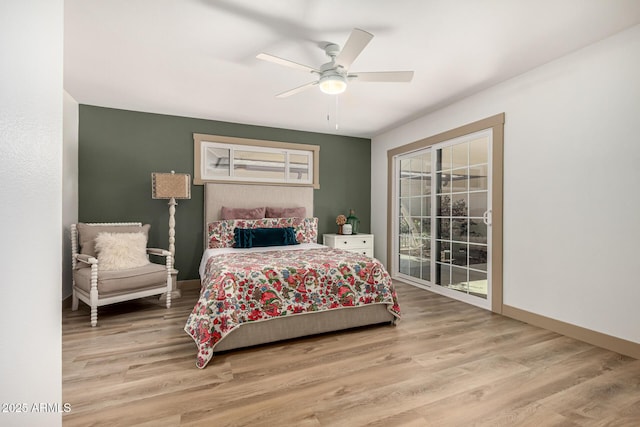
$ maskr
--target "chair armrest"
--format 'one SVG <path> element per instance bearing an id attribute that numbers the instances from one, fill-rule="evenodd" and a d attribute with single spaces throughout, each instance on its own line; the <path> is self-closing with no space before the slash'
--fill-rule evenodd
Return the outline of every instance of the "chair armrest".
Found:
<path id="1" fill-rule="evenodd" d="M 167 256 L 171 255 L 171 252 L 170 251 L 158 248 L 147 248 L 147 254 L 150 254 L 160 256 Z"/>
<path id="2" fill-rule="evenodd" d="M 75 256 L 77 261 L 82 262 L 89 265 L 98 264 L 98 259 L 89 255 L 83 254 L 76 254 Z"/>

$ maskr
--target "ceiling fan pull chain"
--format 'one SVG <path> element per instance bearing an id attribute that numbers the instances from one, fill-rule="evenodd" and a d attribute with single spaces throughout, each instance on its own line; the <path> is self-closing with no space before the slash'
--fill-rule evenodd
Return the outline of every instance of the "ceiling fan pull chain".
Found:
<path id="1" fill-rule="evenodd" d="M 331 126 L 331 104 L 332 103 L 328 102 L 327 107 L 327 113 L 326 117 L 327 123 L 327 127 L 330 128 Z"/>
<path id="2" fill-rule="evenodd" d="M 333 114 L 334 127 L 336 131 L 339 129 L 338 119 L 339 103 L 338 97 L 339 96 L 335 95 L 335 102 Z M 332 110 L 331 112 L 332 108 L 331 100 L 330 100 L 327 105 L 328 109 L 327 116 L 326 115 L 327 122 L 327 126 L 331 128 Z"/>
<path id="3" fill-rule="evenodd" d="M 337 95 L 335 95 L 335 130 L 337 131 L 339 127 L 338 122 L 339 100 L 339 96 Z"/>

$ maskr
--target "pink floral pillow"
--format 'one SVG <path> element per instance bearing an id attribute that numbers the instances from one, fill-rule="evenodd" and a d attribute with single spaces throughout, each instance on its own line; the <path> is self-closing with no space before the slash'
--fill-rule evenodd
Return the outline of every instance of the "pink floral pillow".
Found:
<path id="1" fill-rule="evenodd" d="M 215 221 L 208 224 L 208 248 L 215 248 L 234 247 L 234 230 L 236 227 L 243 228 L 274 228 L 293 227 L 296 236 L 296 240 L 300 243 L 313 243 L 317 242 L 317 228 L 318 218 L 290 218 L 265 218 L 253 220 L 237 219 L 232 219 Z"/>
<path id="2" fill-rule="evenodd" d="M 318 218 L 287 217 L 289 218 L 269 218 L 277 221 L 276 227 L 280 228 L 287 227 L 293 227 L 298 243 L 316 243 L 318 235 L 317 228 Z"/>

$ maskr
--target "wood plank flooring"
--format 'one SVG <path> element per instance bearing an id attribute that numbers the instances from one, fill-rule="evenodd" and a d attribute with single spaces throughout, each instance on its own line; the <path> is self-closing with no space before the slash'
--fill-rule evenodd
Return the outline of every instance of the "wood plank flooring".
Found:
<path id="1" fill-rule="evenodd" d="M 62 416 L 64 426 L 369 426 L 640 426 L 640 361 L 470 306 L 402 283 L 396 283 L 403 319 L 397 326 L 377 326 L 282 342 L 216 355 L 204 371 L 195 367 L 196 346 L 182 328 L 197 298 L 197 289 L 187 289 L 168 311 L 152 297 L 100 308 L 97 329 L 89 326 L 89 308 L 81 303 L 78 312 L 63 308 L 63 402 L 71 403 L 71 412 Z"/>

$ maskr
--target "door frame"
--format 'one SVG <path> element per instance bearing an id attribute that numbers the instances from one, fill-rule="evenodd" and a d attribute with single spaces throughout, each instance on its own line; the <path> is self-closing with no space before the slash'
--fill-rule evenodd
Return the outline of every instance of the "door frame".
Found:
<path id="1" fill-rule="evenodd" d="M 501 113 L 496 115 L 401 146 L 387 151 L 387 161 L 388 165 L 387 176 L 387 266 L 392 275 L 396 274 L 393 249 L 394 245 L 392 228 L 395 198 L 395 157 L 404 154 L 423 149 L 439 143 L 481 131 L 491 129 L 493 134 L 491 163 L 492 167 L 491 176 L 492 196 L 491 201 L 492 221 L 491 262 L 491 311 L 502 314 L 503 308 L 503 171 L 504 129 L 505 114 Z"/>

